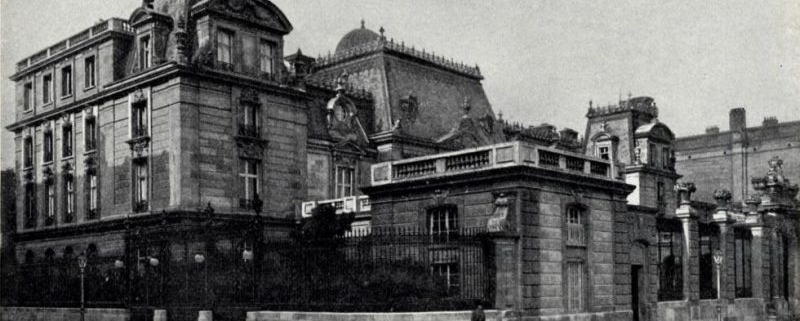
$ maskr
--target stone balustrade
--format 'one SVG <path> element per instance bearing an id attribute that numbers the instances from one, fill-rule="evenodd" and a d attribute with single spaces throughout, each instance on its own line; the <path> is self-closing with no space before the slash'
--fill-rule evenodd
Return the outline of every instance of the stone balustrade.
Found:
<path id="1" fill-rule="evenodd" d="M 133 34 L 133 29 L 127 21 L 116 18 L 106 20 L 102 21 L 97 24 L 53 45 L 42 51 L 36 53 L 28 57 L 17 63 L 16 69 L 17 73 L 35 65 L 40 62 L 52 57 L 71 48 L 78 46 L 108 31 L 128 33 Z"/>
<path id="2" fill-rule="evenodd" d="M 542 146 L 531 145 L 523 142 L 506 143 L 446 153 L 375 164 L 371 168 L 371 185 L 376 186 L 399 182 L 439 177 L 473 171 L 478 171 L 513 166 L 526 166 L 609 180 L 621 180 L 619 168 L 607 160 Z"/>

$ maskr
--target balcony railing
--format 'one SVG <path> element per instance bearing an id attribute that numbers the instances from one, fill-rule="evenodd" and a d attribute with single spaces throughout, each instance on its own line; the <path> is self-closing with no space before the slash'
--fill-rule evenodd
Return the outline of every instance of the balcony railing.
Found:
<path id="1" fill-rule="evenodd" d="M 453 152 L 375 164 L 371 168 L 371 182 L 373 186 L 418 179 L 430 178 L 473 171 L 477 171 L 514 166 L 524 166 L 533 167 L 608 180 L 620 180 L 618 167 L 607 160 L 542 146 L 531 145 L 523 142 L 512 142 Z"/>
<path id="2" fill-rule="evenodd" d="M 100 35 L 110 30 L 116 32 L 120 32 L 132 34 L 133 30 L 127 21 L 121 19 L 113 18 L 108 20 L 102 21 L 95 25 L 78 33 L 75 35 L 29 57 L 17 63 L 16 71 L 19 72 L 68 49 L 75 47 Z"/>
<path id="3" fill-rule="evenodd" d="M 329 204 L 335 208 L 337 214 L 348 213 L 365 213 L 371 211 L 371 206 L 369 196 L 352 196 L 343 198 L 306 202 L 302 203 L 302 218 L 311 217 L 313 209 L 317 207 L 317 206 Z"/>
<path id="4" fill-rule="evenodd" d="M 239 124 L 239 126 L 238 135 L 243 137 L 256 138 L 260 138 L 261 127 L 251 124 Z"/>

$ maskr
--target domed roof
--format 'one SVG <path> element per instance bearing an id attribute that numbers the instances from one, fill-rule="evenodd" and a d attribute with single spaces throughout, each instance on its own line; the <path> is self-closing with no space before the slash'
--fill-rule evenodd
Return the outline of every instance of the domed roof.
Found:
<path id="1" fill-rule="evenodd" d="M 366 28 L 362 19 L 361 27 L 353 30 L 349 32 L 341 39 L 336 48 L 336 54 L 341 53 L 353 48 L 361 46 L 365 44 L 373 42 L 380 38 L 380 35 L 373 31 Z"/>

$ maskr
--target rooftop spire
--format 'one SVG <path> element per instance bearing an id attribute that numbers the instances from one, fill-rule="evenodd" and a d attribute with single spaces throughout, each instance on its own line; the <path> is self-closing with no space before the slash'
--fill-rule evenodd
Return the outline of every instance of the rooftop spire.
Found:
<path id="1" fill-rule="evenodd" d="M 362 17 L 361 22 L 361 29 L 365 29 L 365 21 Z"/>

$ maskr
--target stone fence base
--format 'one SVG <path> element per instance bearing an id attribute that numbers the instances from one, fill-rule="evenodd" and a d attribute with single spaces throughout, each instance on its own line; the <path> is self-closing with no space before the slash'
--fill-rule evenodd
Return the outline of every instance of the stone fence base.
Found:
<path id="1" fill-rule="evenodd" d="M 76 321 L 80 320 L 80 308 L 52 308 L 30 307 L 0 307 L 0 321 L 46 321 L 53 320 Z M 85 321 L 130 321 L 130 314 L 127 309 L 86 309 Z"/>
<path id="2" fill-rule="evenodd" d="M 283 312 L 263 311 L 247 312 L 247 321 L 295 321 L 299 320 L 308 321 L 459 321 L 470 320 L 471 315 L 471 311 L 424 312 L 392 313 L 337 313 L 315 312 Z M 498 316 L 498 310 L 485 310 L 486 321 L 496 321 Z"/>
<path id="3" fill-rule="evenodd" d="M 678 321 L 685 320 L 714 321 L 718 320 L 717 310 L 718 304 L 718 300 L 700 300 L 697 304 L 693 305 L 686 301 L 657 302 L 657 320 L 662 321 Z M 735 299 L 733 303 L 729 303 L 727 299 L 719 310 L 723 320 L 728 321 L 757 321 L 768 320 L 765 310 L 765 305 L 762 299 L 746 298 Z"/>

